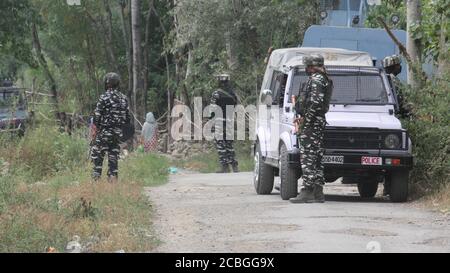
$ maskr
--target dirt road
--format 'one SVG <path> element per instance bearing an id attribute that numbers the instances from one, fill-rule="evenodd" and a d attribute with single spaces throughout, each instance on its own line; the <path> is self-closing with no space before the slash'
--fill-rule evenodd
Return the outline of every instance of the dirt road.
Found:
<path id="1" fill-rule="evenodd" d="M 450 217 L 417 208 L 411 204 L 394 204 L 379 195 L 375 200 L 365 201 L 360 198 L 355 187 L 338 183 L 328 184 L 325 188 L 326 204 L 292 204 L 287 201 L 282 201 L 276 190 L 269 196 L 257 196 L 253 188 L 251 173 L 240 173 L 223 175 L 213 174 L 180 174 L 171 176 L 170 182 L 163 186 L 146 190 L 155 208 L 155 231 L 162 242 L 156 251 L 161 252 L 373 252 L 450 252 Z"/>

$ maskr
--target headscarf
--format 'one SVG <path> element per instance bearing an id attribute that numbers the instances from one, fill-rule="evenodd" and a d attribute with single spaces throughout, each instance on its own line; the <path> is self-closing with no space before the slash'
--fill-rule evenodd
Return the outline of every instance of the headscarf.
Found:
<path id="1" fill-rule="evenodd" d="M 157 136 L 158 132 L 157 123 L 152 112 L 148 112 L 146 116 L 146 120 L 143 126 L 142 131 L 142 136 L 144 144 L 144 149 L 146 152 L 153 151 L 157 149 Z"/>

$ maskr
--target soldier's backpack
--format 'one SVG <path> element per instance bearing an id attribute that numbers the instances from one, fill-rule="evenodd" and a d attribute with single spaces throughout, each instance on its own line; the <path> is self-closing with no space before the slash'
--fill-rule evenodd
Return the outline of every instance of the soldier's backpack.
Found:
<path id="1" fill-rule="evenodd" d="M 125 123 L 122 127 L 122 136 L 120 140 L 122 142 L 126 142 L 133 138 L 135 133 L 135 127 L 133 122 L 132 119 L 129 119 L 129 121 Z"/>

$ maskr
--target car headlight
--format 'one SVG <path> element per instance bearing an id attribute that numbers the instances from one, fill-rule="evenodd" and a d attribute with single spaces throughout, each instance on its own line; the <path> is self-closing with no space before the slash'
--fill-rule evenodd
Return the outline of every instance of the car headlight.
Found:
<path id="1" fill-rule="evenodd" d="M 390 134 L 386 136 L 384 143 L 386 148 L 391 149 L 397 149 L 399 148 L 401 143 L 400 144 L 400 139 L 397 135 L 393 134 Z"/>

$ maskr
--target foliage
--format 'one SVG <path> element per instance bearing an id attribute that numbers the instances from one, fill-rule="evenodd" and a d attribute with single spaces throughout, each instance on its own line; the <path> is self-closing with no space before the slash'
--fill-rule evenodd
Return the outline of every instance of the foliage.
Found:
<path id="1" fill-rule="evenodd" d="M 436 63 L 439 57 L 441 44 L 440 43 L 441 33 L 445 30 L 448 36 L 450 23 L 448 19 L 450 16 L 450 0 L 425 0 L 421 2 L 422 21 L 411 24 L 411 30 L 414 38 L 421 41 L 423 48 L 422 52 L 424 60 L 430 57 Z M 382 16 L 391 28 L 397 28 L 406 30 L 406 10 L 405 1 L 386 0 L 382 1 L 382 5 L 371 8 L 366 23 L 367 27 L 380 27 L 376 17 Z M 393 26 L 390 17 L 395 14 L 399 16 L 400 22 L 395 26 Z M 447 51 L 449 50 L 448 43 L 448 37 L 445 37 Z"/>
<path id="2" fill-rule="evenodd" d="M 77 137 L 71 137 L 66 134 L 62 134 L 55 128 L 43 126 L 34 130 L 27 131 L 24 137 L 16 143 L 7 142 L 2 144 L 2 156 L 15 167 L 19 168 L 22 171 L 28 173 L 35 180 L 30 182 L 35 182 L 61 171 L 70 171 L 78 167 L 83 164 L 87 165 L 87 155 L 88 147 L 86 139 Z"/>
<path id="3" fill-rule="evenodd" d="M 418 193 L 422 194 L 431 191 L 438 190 L 448 183 L 448 174 L 450 170 L 449 153 L 450 131 L 448 109 L 450 104 L 449 76 L 448 72 L 427 81 L 421 90 L 414 90 L 406 87 L 405 94 L 406 100 L 414 105 L 414 118 L 404 121 L 413 141 L 413 151 L 415 158 L 415 165 L 411 177 Z M 422 45 L 422 60 L 431 60 L 438 65 L 448 65 L 448 59 L 440 54 L 449 55 L 448 38 L 450 0 L 426 0 L 421 2 L 421 9 L 422 17 L 421 22 L 413 23 L 411 29 L 414 38 L 419 39 Z M 400 15 L 400 29 L 406 29 L 406 12 L 405 1 L 390 1 L 383 1 L 381 6 L 377 6 L 370 11 L 367 23 L 369 27 L 379 27 L 376 17 L 381 16 L 388 22 L 390 17 L 394 14 Z M 442 42 L 442 34 L 447 34 Z"/>
<path id="4" fill-rule="evenodd" d="M 450 0 L 427 0 L 422 6 L 422 22 L 412 25 L 413 37 L 422 41 L 423 47 L 423 53 L 424 57 L 431 56 L 434 61 L 437 62 L 440 54 L 440 42 L 441 34 L 446 27 L 446 34 L 449 35 L 450 22 L 448 19 L 450 16 Z M 449 42 L 447 35 L 446 39 L 447 50 L 449 50 L 448 44 Z"/>
<path id="5" fill-rule="evenodd" d="M 149 7 L 150 1 L 143 1 L 141 12 L 142 22 L 141 30 L 144 39 L 148 27 L 148 52 L 149 65 L 146 75 L 149 84 L 146 94 L 148 109 L 159 116 L 166 112 L 168 88 L 176 92 L 175 96 L 182 100 L 181 94 L 185 87 L 188 96 L 203 96 L 207 98 L 215 85 L 213 75 L 218 72 L 228 70 L 232 72 L 234 81 L 244 102 L 249 103 L 253 101 L 264 70 L 263 60 L 269 47 L 284 47 L 295 46 L 301 43 L 303 34 L 307 27 L 316 20 L 318 1 L 290 0 L 215 1 L 197 0 L 180 0 L 175 6 L 169 1 L 154 1 L 154 12 Z M 30 64 L 37 62 L 32 54 L 30 24 L 36 22 L 43 51 L 58 87 L 61 111 L 89 114 L 103 88 L 102 77 L 107 71 L 116 70 L 122 75 L 124 93 L 131 94 L 128 89 L 127 44 L 130 38 L 129 27 L 129 1 L 82 1 L 82 6 L 68 6 L 65 0 L 51 1 L 47 0 L 2 1 L 2 10 L 13 11 L 0 20 L 1 29 L 10 29 L 1 40 L 8 41 L 9 50 L 0 50 L 0 55 L 22 56 L 24 51 L 29 55 L 11 60 L 0 58 L 1 74 L 18 79 L 23 87 L 31 87 L 33 80 L 39 92 L 48 93 L 49 84 L 45 75 L 39 72 L 36 65 L 22 67 L 23 62 Z M 22 40 L 24 45 L 14 45 Z"/>
<path id="6" fill-rule="evenodd" d="M 0 59 L 6 58 L 10 59 L 13 58 L 18 62 L 25 62 L 32 66 L 37 66 L 33 58 L 31 52 L 30 25 L 33 14 L 29 0 L 2 0 L 0 3 L 0 10 L 2 11 L 2 15 L 0 18 L 0 41 Z M 3 71 L 0 76 L 5 73 Z M 9 72 L 15 72 L 14 70 Z"/>
<path id="7" fill-rule="evenodd" d="M 384 19 L 384 20 L 390 28 L 406 30 L 406 10 L 405 1 L 389 0 L 382 1 L 382 5 L 378 5 L 370 7 L 370 8 L 366 22 L 366 26 L 372 28 L 376 28 L 380 27 L 379 23 L 376 18 L 380 17 Z M 399 17 L 399 21 L 397 24 L 393 24 L 392 19 L 391 21 L 393 15 L 397 15 Z"/>
<path id="8" fill-rule="evenodd" d="M 315 22 L 317 14 L 316 1 L 277 1 L 265 0 L 243 1 L 219 1 L 194 0 L 190 1 L 183 1 L 173 10 L 178 20 L 178 26 L 171 32 L 171 50 L 175 53 L 187 46 L 192 56 L 192 62 L 187 61 L 188 71 L 187 84 L 192 96 L 208 96 L 216 86 L 212 75 L 226 71 L 232 74 L 232 79 L 242 99 L 249 103 L 253 102 L 256 93 L 259 89 L 265 67 L 263 62 L 269 47 L 279 48 L 296 46 L 301 44 L 303 35 L 309 25 Z"/>
<path id="9" fill-rule="evenodd" d="M 142 194 L 143 186 L 159 185 L 167 181 L 168 160 L 156 155 L 145 155 L 133 156 L 121 161 L 122 169 L 132 165 L 121 173 L 119 184 L 112 185 L 103 180 L 93 185 L 90 179 L 91 165 L 87 164 L 85 140 L 77 134 L 71 137 L 60 133 L 54 128 L 48 126 L 39 128 L 28 133 L 22 141 L 3 143 L 0 148 L 0 252 L 45 252 L 50 246 L 62 253 L 67 243 L 75 234 L 80 237 L 84 251 L 95 252 L 112 252 L 122 249 L 128 252 L 148 251 L 155 247 L 156 242 L 155 237 L 149 228 L 151 224 L 151 206 L 146 196 Z"/>
<path id="10" fill-rule="evenodd" d="M 166 175 L 168 171 L 168 160 L 157 155 L 153 154 L 138 154 L 128 159 L 121 167 L 122 171 L 121 172 L 123 176 L 131 180 L 136 181 L 140 181 L 141 184 L 145 186 L 154 186 L 159 185 L 166 182 Z"/>
<path id="11" fill-rule="evenodd" d="M 450 103 L 449 75 L 446 75 L 447 78 L 428 82 L 422 90 L 409 90 L 405 94 L 407 101 L 414 105 L 414 118 L 404 122 L 411 136 L 413 144 L 413 151 L 415 158 L 415 166 L 411 175 L 412 181 L 417 187 L 417 191 L 421 194 L 437 190 L 450 183 L 448 175 L 450 172 L 450 126 L 449 122 L 450 118 L 448 110 Z"/>

